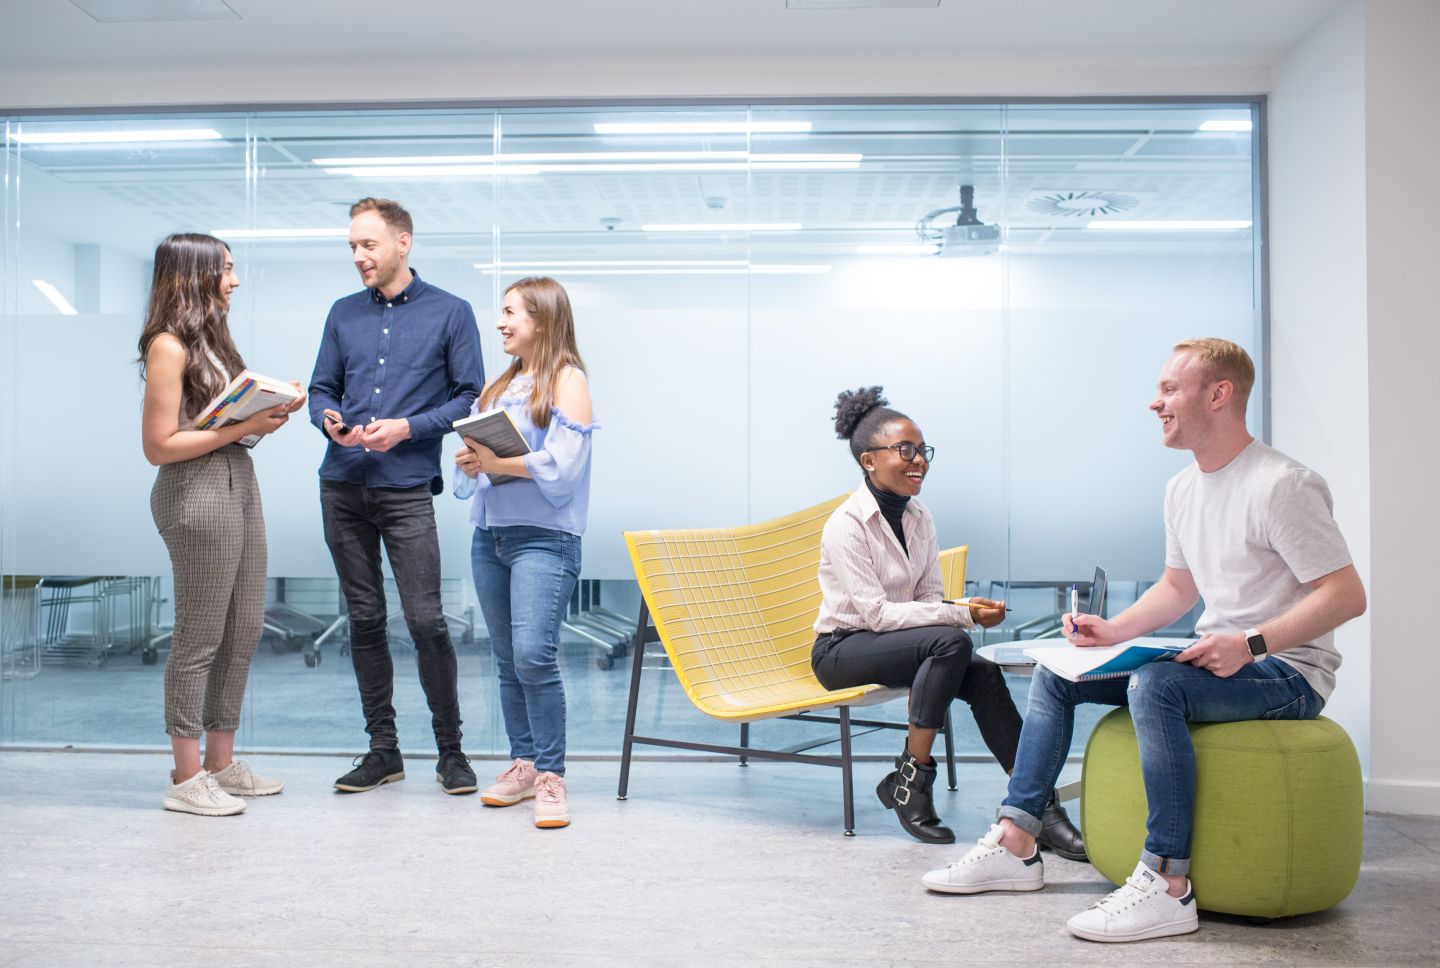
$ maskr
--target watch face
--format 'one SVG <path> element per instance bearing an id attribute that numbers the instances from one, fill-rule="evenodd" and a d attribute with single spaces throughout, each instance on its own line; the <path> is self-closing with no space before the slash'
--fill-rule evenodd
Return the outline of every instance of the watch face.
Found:
<path id="1" fill-rule="evenodd" d="M 1267 652 L 1263 636 L 1257 635 L 1247 638 L 1247 643 L 1252 656 L 1261 656 Z"/>

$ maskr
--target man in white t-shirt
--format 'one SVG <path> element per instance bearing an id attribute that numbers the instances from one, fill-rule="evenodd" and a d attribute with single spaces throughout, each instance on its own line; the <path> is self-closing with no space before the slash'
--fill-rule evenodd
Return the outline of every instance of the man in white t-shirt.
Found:
<path id="1" fill-rule="evenodd" d="M 1015 764 L 998 822 L 961 860 L 922 878 L 927 889 L 950 893 L 1035 890 L 1044 887 L 1043 865 L 1036 849 L 1038 819 L 1070 748 L 1076 704 L 1128 705 L 1134 720 L 1149 810 L 1144 851 L 1126 884 L 1068 922 L 1071 933 L 1095 941 L 1131 941 L 1187 933 L 1199 928 L 1188 878 L 1195 778 L 1194 754 L 1186 723 L 1316 718 L 1333 689 L 1340 657 L 1333 644 L 1333 629 L 1366 610 L 1366 594 L 1335 521 L 1328 487 L 1319 475 L 1251 437 L 1244 414 L 1255 368 L 1244 349 L 1224 339 L 1194 339 L 1179 343 L 1161 373 L 1152 410 L 1160 419 L 1165 445 L 1193 452 L 1196 461 L 1169 481 L 1165 498 L 1166 556 L 1164 576 L 1132 606 L 1109 621 L 1093 615 L 1066 616 L 1064 633 L 1077 646 L 1106 646 L 1148 634 L 1177 620 L 1203 598 L 1206 608 L 1195 629 L 1201 638 L 1170 662 L 1148 664 L 1128 678 L 1073 683 L 1037 668 Z"/>

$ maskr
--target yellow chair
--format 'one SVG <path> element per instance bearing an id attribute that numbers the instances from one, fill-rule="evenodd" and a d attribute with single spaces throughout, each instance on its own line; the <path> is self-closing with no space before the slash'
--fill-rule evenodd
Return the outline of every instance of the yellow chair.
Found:
<path id="1" fill-rule="evenodd" d="M 625 532 L 625 537 L 642 595 L 635 639 L 618 797 L 626 800 L 633 745 L 640 744 L 736 755 L 743 766 L 750 757 L 841 767 L 843 775 L 845 834 L 854 835 L 851 727 L 907 729 L 904 723 L 852 719 L 850 708 L 880 703 L 905 695 L 908 690 L 866 685 L 828 692 L 814 677 L 809 662 L 821 596 L 818 578 L 821 534 L 826 521 L 847 495 L 778 519 L 736 528 Z M 740 746 L 734 747 L 634 734 L 645 644 L 660 640 L 687 696 L 703 714 L 740 724 Z M 750 747 L 748 726 L 751 722 L 775 718 L 840 724 L 839 757 Z M 944 552 L 951 577 L 945 587 L 963 587 L 965 548 Z M 950 789 L 955 789 L 953 738 L 947 714 L 945 733 Z M 839 718 L 814 715 L 833 708 Z"/>

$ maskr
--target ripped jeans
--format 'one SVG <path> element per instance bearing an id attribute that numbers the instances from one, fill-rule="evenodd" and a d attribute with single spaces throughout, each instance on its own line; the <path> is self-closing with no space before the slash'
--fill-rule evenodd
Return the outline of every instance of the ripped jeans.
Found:
<path id="1" fill-rule="evenodd" d="M 1186 722 L 1226 722 L 1259 719 L 1315 719 L 1324 703 L 1295 668 L 1273 656 L 1241 668 L 1236 674 L 1225 679 L 1186 663 L 1154 662 L 1127 677 L 1075 684 L 1038 667 L 1033 678 L 1015 766 L 1000 813 L 1031 834 L 1041 831 L 1040 817 L 1071 746 L 1075 706 L 1084 703 L 1131 707 L 1148 804 L 1147 835 L 1141 861 L 1159 873 L 1188 874 L 1195 787 L 1195 759 Z"/>

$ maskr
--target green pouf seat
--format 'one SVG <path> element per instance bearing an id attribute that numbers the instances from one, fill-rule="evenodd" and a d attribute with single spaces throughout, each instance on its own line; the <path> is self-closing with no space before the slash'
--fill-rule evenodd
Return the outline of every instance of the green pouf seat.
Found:
<path id="1" fill-rule="evenodd" d="M 1357 882 L 1362 857 L 1364 806 L 1359 760 L 1351 739 L 1338 724 L 1323 717 L 1308 721 L 1265 720 L 1190 725 L 1197 775 L 1190 875 L 1199 909 L 1262 918 L 1291 916 L 1330 908 L 1348 896 Z M 1084 763 L 1080 822 L 1093 866 L 1117 885 L 1132 873 L 1144 846 L 1148 810 L 1133 724 L 1128 709 L 1118 708 L 1102 718 L 1089 738 Z"/>

